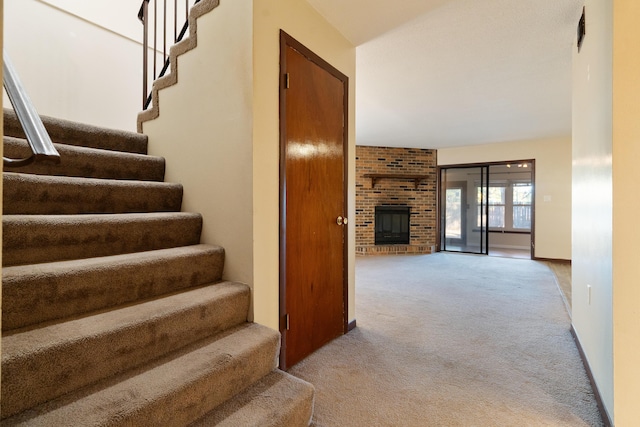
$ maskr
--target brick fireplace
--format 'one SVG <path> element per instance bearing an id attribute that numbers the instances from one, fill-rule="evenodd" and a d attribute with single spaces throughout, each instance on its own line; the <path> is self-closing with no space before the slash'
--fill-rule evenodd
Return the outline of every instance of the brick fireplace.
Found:
<path id="1" fill-rule="evenodd" d="M 435 251 L 436 239 L 436 150 L 403 148 L 356 146 L 356 251 L 357 255 L 386 254 L 427 254 Z M 375 244 L 376 236 L 376 207 L 387 207 L 409 208 L 409 244 Z"/>

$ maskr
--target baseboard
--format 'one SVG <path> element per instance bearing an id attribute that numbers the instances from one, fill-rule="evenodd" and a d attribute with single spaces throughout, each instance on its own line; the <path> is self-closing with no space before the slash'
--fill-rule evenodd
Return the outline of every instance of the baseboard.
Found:
<path id="1" fill-rule="evenodd" d="M 571 259 L 562 259 L 550 258 L 538 257 L 534 257 L 533 260 L 539 261 L 543 261 L 559 263 L 571 265 L 572 262 Z"/>
<path id="2" fill-rule="evenodd" d="M 605 427 L 612 427 L 613 423 L 608 414 L 604 406 L 601 395 L 598 388 L 587 360 L 586 356 L 582 347 L 579 339 L 572 324 L 570 331 L 573 337 L 575 343 L 578 350 L 586 372 L 591 385 L 602 420 Z"/>
<path id="3" fill-rule="evenodd" d="M 347 330 L 347 332 L 349 332 L 356 328 L 356 319 L 353 319 L 352 321 L 348 323 Z"/>
<path id="4" fill-rule="evenodd" d="M 504 249 L 523 250 L 528 250 L 531 248 L 528 246 L 506 245 L 496 244 L 490 243 L 489 248 L 489 250 L 494 249 Z"/>

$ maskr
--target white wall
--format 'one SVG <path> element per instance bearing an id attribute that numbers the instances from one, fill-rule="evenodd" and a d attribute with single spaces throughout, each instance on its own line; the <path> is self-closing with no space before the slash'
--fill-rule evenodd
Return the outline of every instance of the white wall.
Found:
<path id="1" fill-rule="evenodd" d="M 588 359 L 597 384 L 608 412 L 613 414 L 612 272 L 612 44 L 612 0 L 587 0 L 585 4 L 587 13 L 587 34 L 579 54 L 574 47 L 573 60 L 573 231 L 572 289 L 572 319 L 574 328 Z M 591 302 L 589 302 L 587 286 L 591 286 Z"/>
<path id="2" fill-rule="evenodd" d="M 136 25 L 140 26 L 138 39 L 142 37 L 142 26 L 136 23 L 140 2 L 128 0 L 92 0 L 88 2 L 65 0 L 50 1 L 26 0 L 6 0 L 5 5 L 4 47 L 10 56 L 35 106 L 40 114 L 121 129 L 136 131 L 136 113 L 141 109 L 142 95 L 142 45 L 130 38 Z"/>
<path id="3" fill-rule="evenodd" d="M 47 4 L 68 14 L 72 15 L 108 30 L 136 41 L 141 40 L 142 26 L 137 17 L 137 13 L 143 0 L 95 0 L 89 1 L 67 0 L 39 0 L 40 3 Z M 8 0 L 8 2 L 13 2 L 16 0 Z"/>
<path id="4" fill-rule="evenodd" d="M 438 150 L 438 166 L 458 164 L 535 159 L 535 256 L 539 258 L 562 259 L 572 259 L 571 239 L 571 137 L 488 144 Z"/>
<path id="5" fill-rule="evenodd" d="M 279 125 L 279 31 L 282 29 L 349 77 L 349 154 L 348 185 L 349 189 L 348 206 L 349 217 L 355 218 L 355 48 L 305 1 L 297 0 L 254 0 L 254 146 L 253 151 L 254 173 L 253 192 L 254 214 L 254 280 L 255 320 L 278 330 L 279 304 Z M 348 262 L 349 299 L 348 316 L 350 320 L 355 319 L 355 228 L 350 226 L 348 230 L 349 257 Z"/>
<path id="6" fill-rule="evenodd" d="M 640 239 L 640 228 L 637 223 L 640 210 L 640 192 L 636 189 L 640 178 L 640 169 L 637 164 L 640 158 L 640 58 L 638 50 L 640 45 L 640 28 L 637 21 L 640 16 L 640 3 L 636 0 L 615 0 L 613 6 L 613 148 L 613 291 L 614 416 L 616 425 L 621 427 L 638 425 L 640 418 L 640 361 L 638 356 L 640 352 L 640 265 L 638 253 L 638 243 Z M 591 325 L 597 319 L 590 318 Z"/>
<path id="7" fill-rule="evenodd" d="M 252 58 L 252 0 L 228 0 L 198 19 L 198 47 L 178 57 L 178 83 L 159 92 L 160 117 L 143 124 L 143 132 L 149 136 L 149 153 L 167 158 L 166 180 L 184 184 L 183 210 L 197 212 L 203 214 L 204 224 L 201 242 L 225 247 L 226 258 L 224 278 L 253 284 L 252 133 L 252 81 L 253 77 Z"/>
<path id="8" fill-rule="evenodd" d="M 531 238 L 529 234 L 522 234 L 496 233 L 491 232 L 489 238 L 489 248 L 495 248 L 516 249 L 529 250 L 530 248 L 530 240 Z"/>

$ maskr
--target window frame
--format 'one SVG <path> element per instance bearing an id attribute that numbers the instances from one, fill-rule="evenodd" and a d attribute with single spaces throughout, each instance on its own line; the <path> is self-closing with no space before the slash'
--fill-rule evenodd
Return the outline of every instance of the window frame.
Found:
<path id="1" fill-rule="evenodd" d="M 490 182 L 488 186 L 489 195 L 492 188 L 504 188 L 504 203 L 491 203 L 491 197 L 487 195 L 487 204 L 490 209 L 493 206 L 500 206 L 504 208 L 503 213 L 503 227 L 490 226 L 490 217 L 487 221 L 487 225 L 489 232 L 503 232 L 532 233 L 533 217 L 532 213 L 533 205 L 533 189 L 534 185 L 533 181 L 525 180 L 516 180 L 509 180 Z M 529 207 L 530 224 L 528 228 L 516 228 L 514 225 L 514 207 Z M 530 187 L 531 191 L 529 203 L 514 203 L 514 189 L 519 186 L 526 186 Z M 476 182 L 476 197 L 477 209 L 481 209 L 479 198 L 482 192 L 482 187 Z M 481 222 L 481 217 L 485 215 L 484 210 L 479 214 L 477 214 L 476 224 L 479 228 L 479 222 Z"/>
<path id="2" fill-rule="evenodd" d="M 512 198 L 511 209 L 511 231 L 526 231 L 530 232 L 532 227 L 533 183 L 529 181 L 519 181 L 515 180 L 511 182 L 511 194 Z M 528 215 L 529 219 L 529 227 L 525 228 L 516 227 L 514 218 L 515 212 L 515 207 L 528 207 L 529 213 Z M 529 187 L 529 203 L 518 203 L 516 204 L 514 195 L 516 187 Z"/>

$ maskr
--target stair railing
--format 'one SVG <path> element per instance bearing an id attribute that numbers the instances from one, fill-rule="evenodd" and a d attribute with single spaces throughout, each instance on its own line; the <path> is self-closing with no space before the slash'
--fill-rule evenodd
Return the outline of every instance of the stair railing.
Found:
<path id="1" fill-rule="evenodd" d="M 153 0 L 151 5 L 152 13 L 149 12 L 150 6 L 150 0 L 143 0 L 138 15 L 138 19 L 143 23 L 143 96 L 142 100 L 143 110 L 148 108 L 152 99 L 152 95 L 148 88 L 148 78 L 151 73 L 151 66 L 153 70 L 153 81 L 165 75 L 170 65 L 170 59 L 167 47 L 168 42 L 174 44 L 182 40 L 188 28 L 189 8 L 201 0 L 194 0 L 190 7 L 190 0 L 185 0 L 184 15 L 179 11 L 178 0 L 173 0 L 173 11 L 169 10 L 169 16 L 167 13 L 167 0 Z M 152 48 L 153 56 L 153 65 L 149 64 L 149 30 L 153 27 L 153 44 Z M 173 39 L 167 30 L 168 18 L 170 19 L 172 14 L 173 20 Z M 184 16 L 185 23 L 178 34 L 178 15 Z M 157 72 L 158 55 L 160 56 L 163 66 L 159 74 Z M 158 28 L 159 18 L 161 21 L 162 28 L 160 38 L 158 34 Z M 158 37 L 162 46 L 162 53 L 160 54 Z M 158 3 L 161 3 L 161 9 L 160 11 Z M 157 17 L 160 13 L 161 17 Z"/>
<path id="2" fill-rule="evenodd" d="M 12 159 L 3 157 L 3 164 L 6 166 L 16 167 L 25 166 L 35 161 L 47 160 L 56 163 L 60 163 L 60 156 L 53 145 L 52 141 L 19 78 L 7 53 L 3 51 L 3 83 L 7 94 L 12 104 L 17 117 L 20 122 L 25 134 L 32 153 L 29 157 L 22 159 Z"/>

